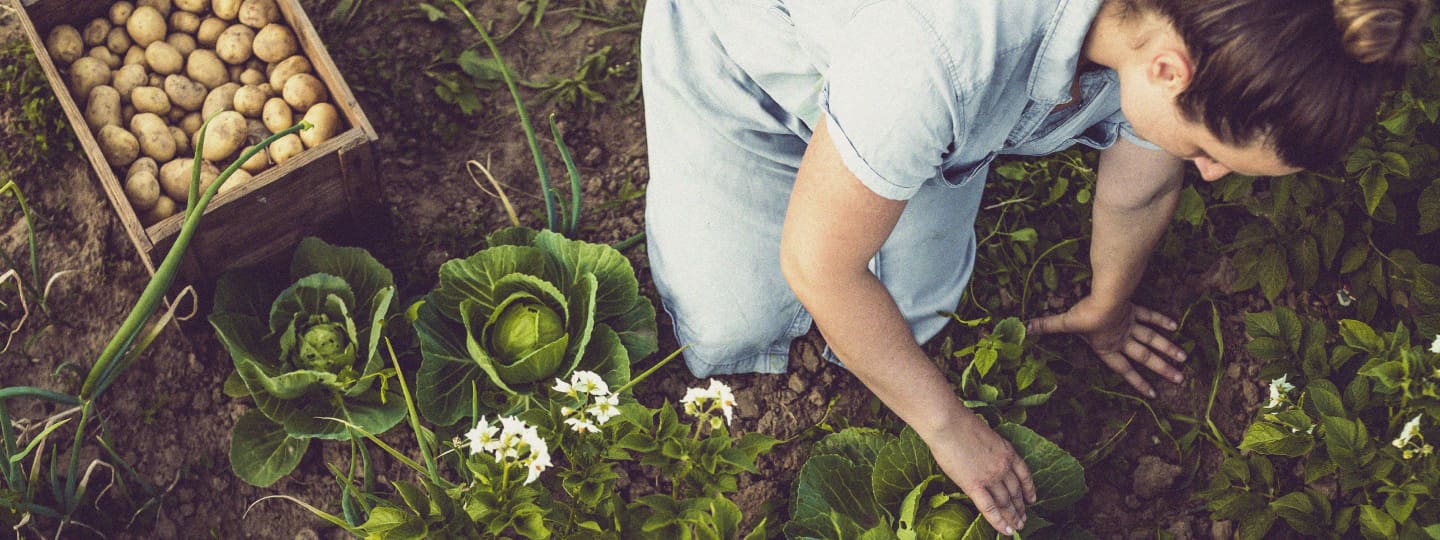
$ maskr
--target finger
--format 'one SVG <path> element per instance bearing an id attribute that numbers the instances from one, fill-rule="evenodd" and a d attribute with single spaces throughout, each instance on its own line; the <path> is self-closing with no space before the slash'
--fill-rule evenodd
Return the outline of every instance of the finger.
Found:
<path id="1" fill-rule="evenodd" d="M 1013 535 L 1013 528 L 1002 515 L 1000 508 L 993 497 L 988 492 L 987 488 L 981 487 L 980 489 L 976 489 L 974 493 L 970 495 L 977 508 L 987 520 L 994 530 L 1004 532 L 1008 535 Z"/>
<path id="2" fill-rule="evenodd" d="M 1135 315 L 1137 320 L 1143 323 L 1173 331 L 1178 329 L 1178 323 L 1174 320 L 1156 311 L 1139 306 L 1135 306 Z"/>
<path id="3" fill-rule="evenodd" d="M 1008 489 L 1004 486 L 1002 481 L 997 480 L 996 482 L 988 487 L 988 492 L 996 502 L 998 513 L 1001 517 L 1005 526 L 1009 528 L 1005 535 L 1014 535 L 1013 531 L 1019 529 L 1021 525 L 1020 515 L 1015 506 L 1015 499 L 1008 494 Z M 997 532 L 1003 530 L 997 528 Z"/>
<path id="4" fill-rule="evenodd" d="M 1153 398 L 1157 395 L 1151 386 L 1134 369 L 1130 362 L 1124 355 L 1114 352 L 1101 354 L 1101 359 L 1109 366 L 1118 373 L 1133 387 L 1143 395 Z"/>
<path id="5" fill-rule="evenodd" d="M 1158 354 L 1139 342 L 1131 340 L 1124 345 L 1124 353 L 1133 361 L 1144 365 L 1154 372 L 1177 384 L 1182 383 L 1184 379 L 1183 374 Z"/>
<path id="6" fill-rule="evenodd" d="M 1072 331 L 1067 316 L 1069 311 L 1059 314 L 1041 317 L 1027 321 L 1026 325 L 1027 333 L 1038 335 L 1057 333 L 1067 333 Z"/>
<path id="7" fill-rule="evenodd" d="M 1168 356 L 1176 362 L 1184 362 L 1187 358 L 1186 352 L 1177 345 L 1149 327 L 1138 325 L 1133 325 L 1131 332 L 1132 338 L 1159 352 Z"/>
<path id="8" fill-rule="evenodd" d="M 1024 495 L 1020 483 L 1018 476 L 1011 471 L 1007 471 L 1003 476 L 1003 487 L 1008 491 L 1012 507 L 1015 514 L 1015 521 L 1017 529 L 1023 528 L 1026 516 L 1025 503 Z"/>
<path id="9" fill-rule="evenodd" d="M 1024 460 L 1017 457 L 1013 462 L 1012 469 L 1016 476 L 1020 482 L 1025 501 L 1029 504 L 1034 504 L 1037 499 L 1036 491 L 1030 470 Z"/>

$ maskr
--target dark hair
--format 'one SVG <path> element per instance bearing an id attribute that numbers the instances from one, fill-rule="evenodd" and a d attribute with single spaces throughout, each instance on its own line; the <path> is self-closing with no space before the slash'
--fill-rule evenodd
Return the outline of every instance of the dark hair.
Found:
<path id="1" fill-rule="evenodd" d="M 1431 6 L 1427 0 L 1137 0 L 1169 20 L 1185 44 L 1195 66 L 1191 83 L 1176 99 L 1181 112 L 1189 121 L 1203 122 L 1223 143 L 1245 145 L 1264 139 L 1287 164 L 1308 169 L 1322 168 L 1337 160 L 1360 135 L 1375 123 L 1375 114 L 1385 90 L 1396 81 L 1419 48 L 1420 35 Z"/>

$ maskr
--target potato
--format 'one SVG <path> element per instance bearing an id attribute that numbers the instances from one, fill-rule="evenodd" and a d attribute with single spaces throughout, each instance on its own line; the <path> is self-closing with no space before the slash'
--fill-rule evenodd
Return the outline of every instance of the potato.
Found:
<path id="1" fill-rule="evenodd" d="M 170 15 L 170 31 L 188 34 L 195 34 L 199 28 L 202 20 L 200 15 L 195 12 L 185 11 L 176 11 Z"/>
<path id="2" fill-rule="evenodd" d="M 138 0 L 136 4 L 138 9 L 141 6 L 147 6 L 151 7 L 164 17 L 168 17 L 172 11 L 172 4 L 171 0 Z"/>
<path id="3" fill-rule="evenodd" d="M 307 110 L 315 104 L 324 101 L 328 98 L 327 90 L 323 83 L 316 77 L 307 73 L 301 73 L 288 78 L 282 90 L 282 98 L 297 111 Z"/>
<path id="4" fill-rule="evenodd" d="M 119 92 L 111 86 L 102 85 L 93 88 L 88 97 L 84 116 L 88 125 L 92 131 L 97 131 L 106 125 L 112 125 L 121 126 L 121 117 L 122 113 Z"/>
<path id="5" fill-rule="evenodd" d="M 262 148 L 248 160 L 241 164 L 241 169 L 256 175 L 270 166 L 268 148 Z M 242 155 L 254 146 L 248 146 L 240 152 Z"/>
<path id="6" fill-rule="evenodd" d="M 246 125 L 247 129 L 246 140 L 246 144 L 257 144 L 274 134 L 264 125 L 263 122 L 257 119 L 246 119 Z"/>
<path id="7" fill-rule="evenodd" d="M 82 39 L 87 47 L 92 47 L 101 45 L 105 43 L 112 28 L 112 26 L 107 19 L 100 19 L 96 18 L 86 25 L 82 31 Z"/>
<path id="8" fill-rule="evenodd" d="M 254 30 L 241 24 L 235 24 L 227 28 L 218 38 L 215 45 L 217 55 L 223 60 L 230 64 L 242 64 L 252 57 L 253 42 L 256 35 Z"/>
<path id="9" fill-rule="evenodd" d="M 269 83 L 271 87 L 278 90 L 284 88 L 284 84 L 291 76 L 302 73 L 309 73 L 312 69 L 311 63 L 304 56 L 296 55 L 285 59 L 277 63 L 273 64 L 273 68 L 268 73 Z"/>
<path id="10" fill-rule="evenodd" d="M 263 108 L 261 117 L 266 128 L 272 133 L 276 133 L 294 125 L 293 112 L 292 108 L 281 98 L 276 97 L 268 99 Z"/>
<path id="11" fill-rule="evenodd" d="M 304 148 L 301 140 L 296 134 L 292 133 L 280 138 L 271 144 L 268 148 L 271 160 L 277 165 L 282 164 L 291 159 L 302 152 Z"/>
<path id="12" fill-rule="evenodd" d="M 142 5 L 135 9 L 133 13 L 127 21 L 126 26 L 132 40 L 141 47 L 146 47 L 151 43 L 161 40 L 167 35 L 166 23 L 163 15 L 152 6 Z"/>
<path id="13" fill-rule="evenodd" d="M 182 75 L 170 75 L 165 78 L 164 87 L 166 94 L 174 105 L 188 111 L 200 111 L 207 93 L 205 86 Z"/>
<path id="14" fill-rule="evenodd" d="M 173 47 L 180 53 L 182 57 L 188 57 L 192 52 L 198 48 L 198 44 L 193 36 L 183 33 L 172 33 L 164 40 Z"/>
<path id="15" fill-rule="evenodd" d="M 147 84 L 158 88 L 162 88 L 164 84 L 164 76 L 158 74 L 152 73 L 147 74 Z"/>
<path id="16" fill-rule="evenodd" d="M 199 44 L 206 47 L 213 47 L 220 36 L 229 25 L 224 21 L 218 18 L 212 17 L 208 17 L 202 21 L 196 32 L 196 37 Z"/>
<path id="17" fill-rule="evenodd" d="M 174 0 L 174 5 L 179 11 L 176 13 L 189 13 L 196 14 L 203 13 L 210 3 L 206 0 Z"/>
<path id="18" fill-rule="evenodd" d="M 186 157 L 169 161 L 160 168 L 160 187 L 165 195 L 179 201 L 187 201 L 192 177 L 192 170 L 193 158 Z M 200 190 L 205 190 L 218 177 L 220 172 L 214 165 L 207 161 L 202 161 L 200 176 Z"/>
<path id="19" fill-rule="evenodd" d="M 267 82 L 267 83 L 260 84 L 257 88 L 268 98 L 274 97 L 278 97 L 273 87 Z"/>
<path id="20" fill-rule="evenodd" d="M 188 113 L 179 123 L 179 127 L 183 130 L 187 137 L 193 136 L 203 124 L 203 117 L 198 113 Z"/>
<path id="21" fill-rule="evenodd" d="M 134 116 L 129 123 L 131 133 L 137 137 L 142 154 L 158 161 L 168 161 L 176 156 L 176 146 L 173 138 L 164 119 L 152 113 L 141 113 Z"/>
<path id="22" fill-rule="evenodd" d="M 227 67 L 228 78 L 232 82 L 237 82 L 244 69 L 244 65 L 231 65 Z"/>
<path id="23" fill-rule="evenodd" d="M 88 51 L 87 56 L 101 60 L 106 67 L 111 70 L 117 69 L 123 65 L 121 58 L 102 45 L 93 48 Z"/>
<path id="24" fill-rule="evenodd" d="M 335 106 L 324 102 L 316 104 L 309 108 L 304 117 L 304 121 L 307 121 L 314 125 L 311 129 L 298 132 L 306 148 L 312 148 L 334 137 L 340 131 L 340 120 L 338 111 Z"/>
<path id="25" fill-rule="evenodd" d="M 179 212 L 178 204 L 173 200 L 168 197 L 160 196 L 157 200 L 155 206 L 149 211 L 139 216 L 141 221 L 145 226 L 149 226 L 172 216 Z"/>
<path id="26" fill-rule="evenodd" d="M 262 116 L 263 110 L 268 98 L 257 86 L 247 86 L 240 87 L 233 96 L 233 106 L 234 110 L 247 117 L 254 118 L 258 118 Z"/>
<path id="27" fill-rule="evenodd" d="M 121 67 L 120 69 L 114 72 L 112 79 L 112 86 L 118 91 L 122 103 L 130 103 L 130 94 L 137 87 L 144 86 L 148 81 L 144 65 L 130 64 Z"/>
<path id="28" fill-rule="evenodd" d="M 235 96 L 240 87 L 238 83 L 228 83 L 210 91 L 206 98 L 202 107 L 201 114 L 201 118 L 210 118 L 217 112 L 225 110 L 233 110 L 233 105 Z"/>
<path id="29" fill-rule="evenodd" d="M 94 87 L 110 84 L 112 75 L 111 69 L 102 60 L 89 56 L 83 56 L 76 60 L 70 67 L 70 88 L 73 96 L 77 99 L 82 100 L 87 98 Z"/>
<path id="30" fill-rule="evenodd" d="M 145 48 L 146 64 L 152 71 L 164 75 L 178 74 L 183 68 L 185 64 L 184 58 L 174 46 L 165 41 L 155 41 Z"/>
<path id="31" fill-rule="evenodd" d="M 243 0 L 239 11 L 238 18 L 241 23 L 256 29 L 261 29 L 273 23 L 281 22 L 281 13 L 274 0 Z"/>
<path id="32" fill-rule="evenodd" d="M 247 183 L 251 182 L 253 178 L 250 173 L 242 169 L 237 169 L 219 188 L 218 193 L 222 194 L 235 189 Z"/>
<path id="33" fill-rule="evenodd" d="M 122 107 L 121 111 L 121 126 L 128 125 L 129 122 L 137 112 L 132 105 L 127 105 Z"/>
<path id="34" fill-rule="evenodd" d="M 131 92 L 131 103 L 137 111 L 162 115 L 169 114 L 172 108 L 171 100 L 162 89 L 152 86 L 137 86 Z"/>
<path id="35" fill-rule="evenodd" d="M 124 183 L 124 191 L 133 209 L 137 212 L 146 212 L 154 208 L 160 197 L 160 185 L 154 173 L 145 171 L 129 176 Z"/>
<path id="36" fill-rule="evenodd" d="M 128 131 L 117 125 L 104 125 L 98 135 L 98 140 L 101 151 L 109 164 L 114 167 L 125 167 L 132 163 L 139 155 L 140 149 L 138 140 Z"/>
<path id="37" fill-rule="evenodd" d="M 131 164 L 128 169 L 126 175 L 126 179 L 143 171 L 147 171 L 158 179 L 159 172 L 159 168 L 157 163 L 154 159 L 146 157 L 140 157 Z"/>
<path id="38" fill-rule="evenodd" d="M 112 28 L 106 39 L 105 45 L 112 53 L 118 56 L 123 56 L 133 44 L 127 32 L 124 28 Z"/>
<path id="39" fill-rule="evenodd" d="M 293 32 L 287 27 L 281 24 L 270 24 L 256 33 L 253 42 L 253 51 L 255 56 L 267 62 L 276 62 L 287 58 L 299 52 L 299 44 Z"/>
<path id="40" fill-rule="evenodd" d="M 186 155 L 193 155 L 189 137 L 180 127 L 171 126 L 167 128 L 171 136 L 175 143 L 177 155 L 185 156 Z"/>
<path id="41" fill-rule="evenodd" d="M 136 45 L 132 44 L 130 48 L 127 50 L 122 59 L 122 66 L 137 65 L 144 67 L 146 62 L 144 54 L 144 49 Z"/>
<path id="42" fill-rule="evenodd" d="M 241 0 L 214 0 L 212 4 L 212 12 L 218 17 L 227 21 L 233 21 L 237 19 L 242 4 Z"/>
<path id="43" fill-rule="evenodd" d="M 238 78 L 238 82 L 245 85 L 252 86 L 256 86 L 267 83 L 263 72 L 253 69 L 245 69 Z"/>
<path id="44" fill-rule="evenodd" d="M 52 29 L 46 40 L 47 51 L 58 64 L 69 65 L 83 56 L 85 49 L 83 39 L 78 30 L 71 25 L 59 25 Z"/>
<path id="45" fill-rule="evenodd" d="M 189 56 L 185 67 L 186 75 L 191 79 L 211 89 L 218 87 L 230 82 L 226 66 L 214 52 L 206 49 L 196 49 Z"/>
<path id="46" fill-rule="evenodd" d="M 134 5 L 127 1 L 121 1 L 112 4 L 109 10 L 109 19 L 112 25 L 119 27 L 123 27 L 134 10 Z"/>
<path id="47" fill-rule="evenodd" d="M 173 124 L 177 123 L 183 119 L 189 112 L 177 107 L 172 107 L 172 110 L 165 116 L 168 123 Z"/>
<path id="48" fill-rule="evenodd" d="M 205 143 L 201 153 L 206 160 L 215 161 L 221 161 L 229 158 L 245 144 L 246 126 L 245 118 L 239 113 L 235 111 L 224 111 L 215 116 L 201 132 L 205 134 Z"/>

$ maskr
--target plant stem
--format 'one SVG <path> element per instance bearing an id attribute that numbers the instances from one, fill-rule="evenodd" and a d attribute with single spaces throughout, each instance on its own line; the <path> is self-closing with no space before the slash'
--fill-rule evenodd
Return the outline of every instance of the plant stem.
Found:
<path id="1" fill-rule="evenodd" d="M 27 203 L 17 184 L 13 181 L 7 181 L 0 189 L 0 193 L 8 191 L 16 198 L 22 211 L 23 216 L 26 223 L 32 275 L 31 294 L 38 299 L 42 310 L 48 312 L 43 290 L 40 284 L 41 276 L 39 270 L 37 244 L 33 219 Z M 8 264 L 8 255 L 5 256 Z"/>
<path id="2" fill-rule="evenodd" d="M 614 248 L 618 251 L 623 251 L 641 242 L 645 238 L 645 234 L 643 231 L 613 245 Z"/>
<path id="3" fill-rule="evenodd" d="M 501 68 L 501 74 L 515 102 L 520 120 L 534 159 L 541 187 L 541 193 L 546 207 L 547 227 L 558 232 L 553 195 L 551 194 L 550 179 L 531 121 L 511 72 L 492 39 L 479 22 L 460 0 L 450 0 L 461 11 L 480 35 Z"/>
<path id="4" fill-rule="evenodd" d="M 549 121 L 552 135 L 565 165 L 571 182 L 571 209 L 569 213 L 565 236 L 574 238 L 578 232 L 578 228 L 582 196 L 580 175 L 568 148 L 559 131 L 555 119 L 555 114 L 550 114 Z"/>
<path id="5" fill-rule="evenodd" d="M 689 345 L 681 347 L 648 369 L 637 377 L 633 378 L 628 382 L 612 393 L 618 395 L 620 395 L 651 375 L 679 355 Z"/>
<path id="6" fill-rule="evenodd" d="M 419 448 L 429 476 L 432 482 L 439 485 L 438 467 L 431 451 L 425 441 L 412 395 L 409 391 L 392 345 L 388 336 L 385 340 L 385 344 L 397 373 L 397 379 L 401 387 L 406 404 L 412 430 L 415 434 Z"/>

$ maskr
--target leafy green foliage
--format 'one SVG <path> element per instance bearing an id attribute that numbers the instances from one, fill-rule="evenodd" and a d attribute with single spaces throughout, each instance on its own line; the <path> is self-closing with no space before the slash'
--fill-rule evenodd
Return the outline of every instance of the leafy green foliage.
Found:
<path id="1" fill-rule="evenodd" d="M 970 358 L 958 375 L 958 385 L 966 406 L 978 412 L 1010 422 L 1023 423 L 1026 418 L 1026 410 L 1046 403 L 1056 389 L 1055 374 L 1047 367 L 1044 357 L 1025 349 L 1026 328 L 1018 318 L 1010 317 L 998 322 L 992 331 L 974 344 L 948 354 L 949 344 L 942 345 L 941 354 L 959 359 Z"/>
<path id="2" fill-rule="evenodd" d="M 362 249 L 336 247 L 308 237 L 297 250 L 289 273 L 294 283 L 280 291 L 262 275 L 244 272 L 225 275 L 217 286 L 214 310 L 209 319 L 235 364 L 237 375 L 262 414 L 252 412 L 241 419 L 232 438 L 231 463 L 238 476 L 254 485 L 267 486 L 294 469 L 310 438 L 347 439 L 352 435 L 345 425 L 329 419 L 338 418 L 354 424 L 371 433 L 384 433 L 404 417 L 403 403 L 395 391 L 387 388 L 386 380 L 394 375 L 378 350 L 395 294 L 392 274 Z"/>
<path id="3" fill-rule="evenodd" d="M 56 98 L 28 43 L 22 38 L 0 45 L 0 126 L 4 126 L 0 131 L 0 186 L 11 179 L 23 184 L 24 175 L 20 174 L 46 162 L 58 152 L 73 152 L 76 148 L 75 139 Z"/>
<path id="4" fill-rule="evenodd" d="M 630 379 L 630 365 L 657 350 L 654 306 L 638 292 L 638 282 L 628 260 L 611 247 L 566 239 L 556 232 L 508 229 L 489 236 L 490 247 L 470 257 L 447 262 L 440 268 L 440 282 L 419 308 L 414 324 L 420 341 L 423 360 L 418 377 L 420 410 L 431 420 L 446 426 L 469 414 L 471 401 L 478 398 L 485 412 L 527 407 L 539 381 L 567 377 L 577 369 L 599 372 L 610 385 L 620 386 Z M 522 332 L 517 317 L 539 325 Z"/>
<path id="5" fill-rule="evenodd" d="M 897 436 L 866 428 L 851 428 L 828 436 L 817 443 L 797 477 L 791 519 L 784 527 L 785 536 L 792 539 L 835 539 L 1000 538 L 967 503 L 968 499 L 942 474 L 919 435 L 907 427 Z M 1047 529 L 1050 523 L 1043 516 L 1054 516 L 1072 507 L 1087 491 L 1083 468 L 1075 458 L 1031 430 L 1017 424 L 1001 424 L 996 432 L 1008 439 L 1031 468 L 1038 499 L 1030 508 L 1025 537 L 1043 537 L 1056 531 Z"/>

